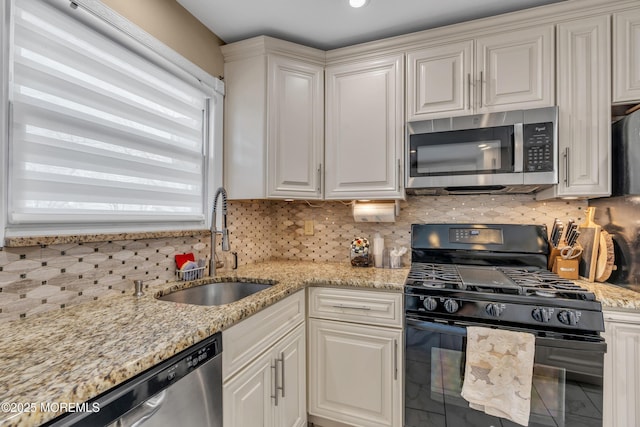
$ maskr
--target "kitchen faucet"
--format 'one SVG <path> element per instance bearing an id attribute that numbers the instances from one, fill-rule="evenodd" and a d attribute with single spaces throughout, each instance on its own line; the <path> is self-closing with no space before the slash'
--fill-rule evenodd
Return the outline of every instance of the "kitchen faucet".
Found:
<path id="1" fill-rule="evenodd" d="M 230 251 L 228 230 L 227 227 L 227 196 L 226 191 L 223 187 L 219 187 L 216 191 L 213 203 L 211 229 L 211 255 L 209 273 L 211 277 L 215 277 L 216 265 L 215 255 L 216 247 L 216 238 L 217 234 L 222 234 L 222 241 L 221 243 L 223 251 Z M 222 196 L 221 206 L 222 220 L 222 230 L 218 231 L 216 228 L 216 210 L 219 196 Z"/>

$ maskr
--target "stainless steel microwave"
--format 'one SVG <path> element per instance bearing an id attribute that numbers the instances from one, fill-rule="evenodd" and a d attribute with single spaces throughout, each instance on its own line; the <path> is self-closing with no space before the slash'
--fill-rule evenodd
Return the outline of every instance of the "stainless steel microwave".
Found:
<path id="1" fill-rule="evenodd" d="M 558 183 L 557 106 L 537 109 L 522 110 L 411 122 L 407 124 L 406 153 L 406 189 L 409 194 L 532 193 Z"/>

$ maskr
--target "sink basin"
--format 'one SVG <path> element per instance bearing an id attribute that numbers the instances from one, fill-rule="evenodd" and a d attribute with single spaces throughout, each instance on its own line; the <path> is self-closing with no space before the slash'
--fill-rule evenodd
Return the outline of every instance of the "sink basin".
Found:
<path id="1" fill-rule="evenodd" d="M 210 306 L 216 306 L 231 303 L 239 300 L 272 286 L 272 284 L 243 282 L 217 282 L 183 289 L 158 297 L 159 300 L 199 305 Z"/>

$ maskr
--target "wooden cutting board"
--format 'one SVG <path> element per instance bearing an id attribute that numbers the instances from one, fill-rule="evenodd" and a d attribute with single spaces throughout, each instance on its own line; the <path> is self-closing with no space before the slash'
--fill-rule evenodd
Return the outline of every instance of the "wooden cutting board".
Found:
<path id="1" fill-rule="evenodd" d="M 578 238 L 578 243 L 582 246 L 583 250 L 579 265 L 579 275 L 592 283 L 595 279 L 598 250 L 600 243 L 600 239 L 601 227 L 593 222 L 595 214 L 595 207 L 588 207 L 585 212 L 585 222 L 579 225 L 580 236 Z"/>
<path id="2" fill-rule="evenodd" d="M 596 267 L 595 280 L 599 282 L 605 282 L 610 276 L 614 268 L 615 262 L 615 257 L 613 240 L 610 234 L 606 230 L 601 230 L 600 235 Z"/>

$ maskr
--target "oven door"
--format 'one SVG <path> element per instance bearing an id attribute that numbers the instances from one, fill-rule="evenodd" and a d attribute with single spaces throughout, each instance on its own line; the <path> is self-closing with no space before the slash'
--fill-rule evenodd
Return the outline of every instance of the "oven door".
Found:
<path id="1" fill-rule="evenodd" d="M 444 324 L 407 318 L 405 334 L 405 427 L 515 427 L 519 425 L 505 419 L 494 417 L 470 408 L 468 402 L 460 396 L 464 377 L 466 338 L 466 325 Z M 602 427 L 603 377 L 603 361 L 606 345 L 602 342 L 589 342 L 574 340 L 536 337 L 533 384 L 529 427 L 551 426 L 556 427 L 583 426 L 590 427 Z M 487 326 L 480 323 L 473 326 Z"/>

